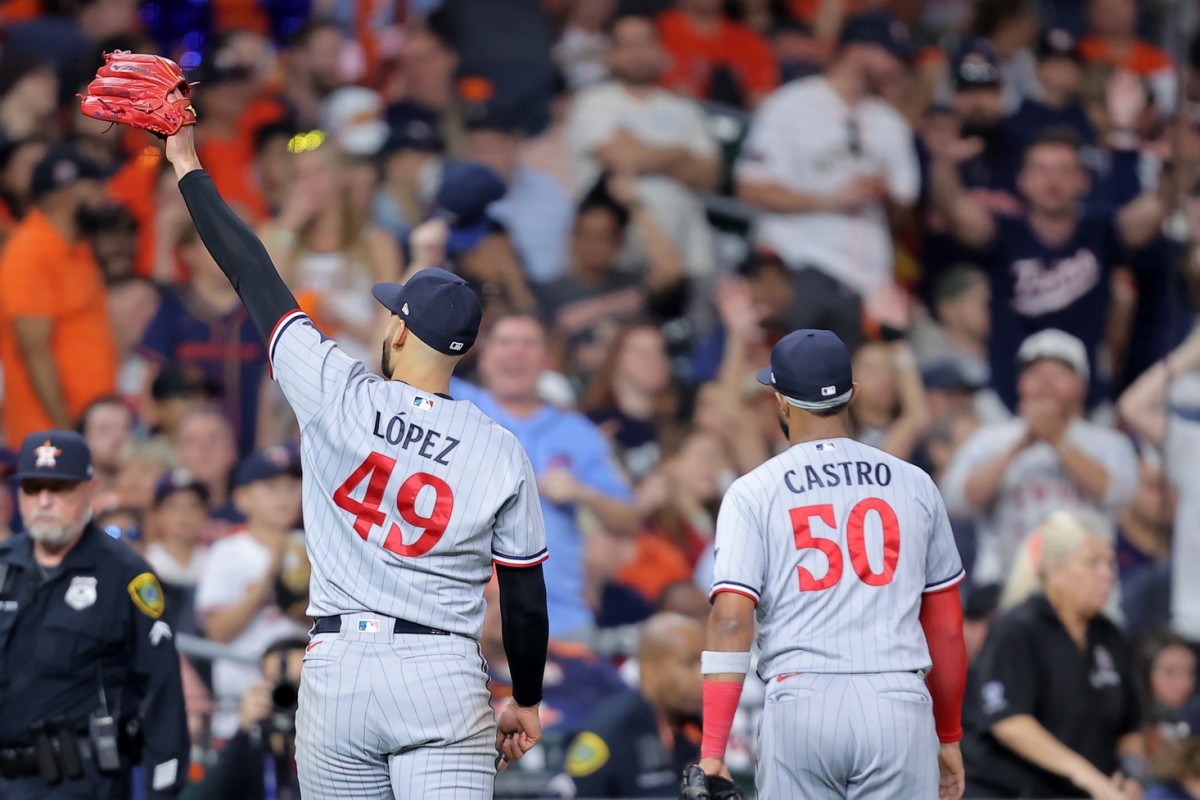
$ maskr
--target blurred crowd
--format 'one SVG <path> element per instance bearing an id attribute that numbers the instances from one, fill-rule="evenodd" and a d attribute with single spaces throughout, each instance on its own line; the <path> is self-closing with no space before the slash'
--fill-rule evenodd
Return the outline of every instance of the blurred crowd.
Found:
<path id="1" fill-rule="evenodd" d="M 286 753 L 286 690 L 304 645 L 307 575 L 294 418 L 268 374 L 266 352 L 236 295 L 198 238 L 159 144 L 151 135 L 82 117 L 75 98 L 111 49 L 159 53 L 178 60 L 194 86 L 199 154 L 222 194 L 260 235 L 280 273 L 320 329 L 375 369 L 384 315 L 369 287 L 443 264 L 467 278 L 485 299 L 485 327 L 454 388 L 519 436 L 537 470 L 552 554 L 547 570 L 552 643 L 543 722 L 551 738 L 524 770 L 585 780 L 602 772 L 588 718 L 633 686 L 686 737 L 696 737 L 701 683 L 684 678 L 702 642 L 679 618 L 705 619 L 715 517 L 728 484 L 786 447 L 771 393 L 752 379 L 777 339 L 794 328 L 830 328 L 852 346 L 858 395 L 848 414 L 856 438 L 926 468 L 941 487 L 970 580 L 963 589 L 972 669 L 964 750 L 976 797 L 1200 798 L 1200 702 L 1193 699 L 1200 628 L 1200 507 L 1200 335 L 1193 326 L 1200 272 L 1200 42 L 1196 4 L 1123 0 L 265 0 L 5 0 L 0 3 L 0 445 L 47 427 L 75 427 L 88 439 L 97 471 L 96 521 L 145 555 L 162 579 L 175 628 L 224 644 L 240 659 L 184 659 L 193 732 L 215 798 L 244 781 L 213 756 L 267 743 Z M 747 692 L 728 764 L 744 775 L 753 764 L 756 692 Z M 482 643 L 499 703 L 506 687 L 498 612 L 492 607 Z M 0 490 L 0 539 L 19 529 L 8 492 Z M 593 789 L 624 797 L 617 779 Z M 657 611 L 679 615 L 638 630 Z"/>

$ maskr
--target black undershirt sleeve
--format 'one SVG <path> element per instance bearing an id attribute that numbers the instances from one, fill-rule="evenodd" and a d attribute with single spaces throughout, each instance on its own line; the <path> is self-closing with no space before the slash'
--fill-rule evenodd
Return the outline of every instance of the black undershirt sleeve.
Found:
<path id="1" fill-rule="evenodd" d="M 274 326 L 285 314 L 298 308 L 298 303 L 274 267 L 263 244 L 251 229 L 241 220 L 221 197 L 207 171 L 194 169 L 179 180 L 179 187 L 203 243 L 237 292 L 264 341 L 268 345 Z"/>
<path id="2" fill-rule="evenodd" d="M 546 592 L 542 565 L 530 567 L 508 567 L 497 564 L 496 569 L 500 593 L 500 605 L 505 653 L 508 659 L 512 683 L 513 697 L 517 704 L 526 708 L 541 702 L 548 640 L 548 622 Z"/>

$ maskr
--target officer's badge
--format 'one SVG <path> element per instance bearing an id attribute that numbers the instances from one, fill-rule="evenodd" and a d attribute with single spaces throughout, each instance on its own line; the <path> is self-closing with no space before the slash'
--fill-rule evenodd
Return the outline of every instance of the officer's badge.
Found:
<path id="1" fill-rule="evenodd" d="M 583 732 L 575 740 L 568 751 L 566 763 L 566 771 L 572 777 L 584 777 L 593 773 L 606 764 L 610 757 L 610 751 L 605 741 L 593 732 Z"/>
<path id="2" fill-rule="evenodd" d="M 155 575 L 149 572 L 139 574 L 128 584 L 128 591 L 135 605 L 140 610 L 152 619 L 158 619 L 164 612 L 164 598 L 162 589 Z"/>
<path id="3" fill-rule="evenodd" d="M 82 610 L 94 605 L 97 599 L 97 578 L 93 577 L 76 576 L 72 578 L 65 595 L 65 602 L 75 610 Z"/>

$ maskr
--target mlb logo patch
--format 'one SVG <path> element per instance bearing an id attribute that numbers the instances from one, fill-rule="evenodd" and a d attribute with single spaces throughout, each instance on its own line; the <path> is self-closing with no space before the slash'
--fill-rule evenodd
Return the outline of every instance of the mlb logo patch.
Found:
<path id="1" fill-rule="evenodd" d="M 833 451 L 837 448 L 833 442 L 820 442 L 815 445 L 815 449 L 819 452 Z"/>
<path id="2" fill-rule="evenodd" d="M 358 623 L 358 632 L 374 634 L 380 632 L 380 622 L 377 620 L 360 620 Z"/>
<path id="3" fill-rule="evenodd" d="M 412 407 L 425 411 L 431 411 L 434 409 L 435 403 L 433 399 L 421 396 L 418 396 L 413 399 Z"/>

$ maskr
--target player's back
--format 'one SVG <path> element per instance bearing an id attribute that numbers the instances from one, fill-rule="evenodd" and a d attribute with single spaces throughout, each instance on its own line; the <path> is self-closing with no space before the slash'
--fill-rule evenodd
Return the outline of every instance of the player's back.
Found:
<path id="1" fill-rule="evenodd" d="M 927 669 L 931 662 L 918 618 L 922 593 L 956 584 L 964 575 L 940 495 L 931 479 L 920 469 L 878 450 L 845 437 L 797 444 L 736 481 L 723 500 L 718 523 L 714 591 L 738 591 L 758 601 L 761 674 L 765 677 L 797 672 L 834 673 L 871 673 Z"/>
<path id="2" fill-rule="evenodd" d="M 344 388 L 313 416 L 304 429 L 301 448 L 305 526 L 312 571 L 309 614 L 318 617 L 369 611 L 476 638 L 480 636 L 484 609 L 483 588 L 491 577 L 493 562 L 524 567 L 546 559 L 545 539 L 532 468 L 517 439 L 470 403 L 423 391 L 402 382 L 379 379 L 355 361 L 344 378 Z"/>

